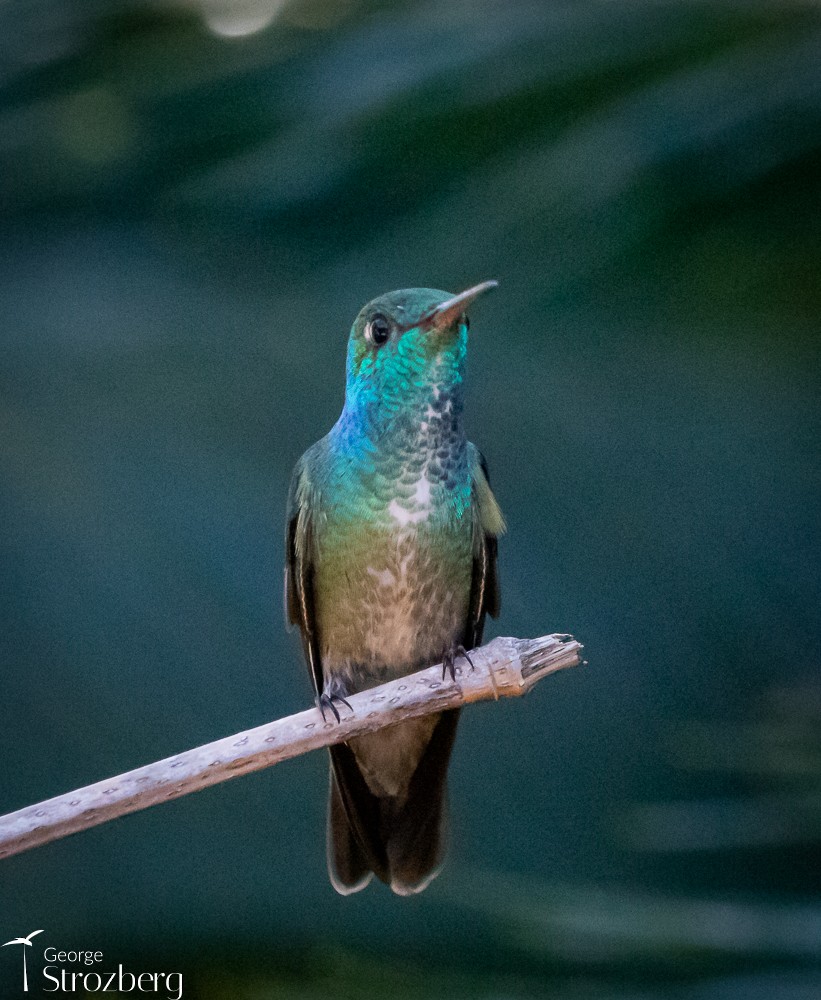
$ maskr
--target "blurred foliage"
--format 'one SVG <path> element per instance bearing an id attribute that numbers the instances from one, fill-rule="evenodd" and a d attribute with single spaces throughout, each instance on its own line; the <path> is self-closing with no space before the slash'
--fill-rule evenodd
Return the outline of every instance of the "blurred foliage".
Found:
<path id="1" fill-rule="evenodd" d="M 310 698 L 307 676 L 280 622 L 281 517 L 288 475 L 297 455 L 331 425 L 341 407 L 346 329 L 362 302 L 390 288 L 421 284 L 454 289 L 494 276 L 502 285 L 473 315 L 468 415 L 511 527 L 502 545 L 503 634 L 571 630 L 586 643 L 590 668 L 553 681 L 526 703 L 466 712 L 452 773 L 453 847 L 446 872 L 419 900 L 396 900 L 378 889 L 342 901 L 324 878 L 324 759 L 304 759 L 5 862 L 0 869 L 0 920 L 10 935 L 41 925 L 48 941 L 187 966 L 187 997 L 432 995 L 804 1000 L 821 990 L 821 733 L 818 408 L 821 206 L 821 15 L 817 3 L 774 0 L 576 2 L 371 2 L 364 0 L 13 1 L 0 7 L 0 306 L 2 323 L 2 664 L 2 812 L 299 708 Z"/>

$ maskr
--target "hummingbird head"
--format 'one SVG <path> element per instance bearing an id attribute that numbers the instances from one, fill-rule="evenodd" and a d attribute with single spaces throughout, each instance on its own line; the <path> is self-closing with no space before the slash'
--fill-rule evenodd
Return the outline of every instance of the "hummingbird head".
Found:
<path id="1" fill-rule="evenodd" d="M 412 408 L 435 388 L 444 393 L 454 393 L 462 382 L 467 343 L 468 319 L 465 311 L 475 299 L 497 285 L 496 281 L 486 281 L 457 295 L 438 290 L 424 288 L 406 289 L 390 292 L 371 301 L 360 311 L 351 329 L 348 348 L 346 406 L 377 411 L 387 419 L 394 413 Z"/>

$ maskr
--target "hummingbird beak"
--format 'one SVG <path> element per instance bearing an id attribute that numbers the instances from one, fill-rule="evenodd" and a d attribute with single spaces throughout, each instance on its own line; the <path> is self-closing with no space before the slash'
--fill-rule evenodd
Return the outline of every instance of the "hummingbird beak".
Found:
<path id="1" fill-rule="evenodd" d="M 466 311 L 469 305 L 481 295 L 490 290 L 497 287 L 498 282 L 494 280 L 489 280 L 476 285 L 456 295 L 435 307 L 423 316 L 420 325 L 432 327 L 438 331 L 443 331 L 451 328 Z"/>

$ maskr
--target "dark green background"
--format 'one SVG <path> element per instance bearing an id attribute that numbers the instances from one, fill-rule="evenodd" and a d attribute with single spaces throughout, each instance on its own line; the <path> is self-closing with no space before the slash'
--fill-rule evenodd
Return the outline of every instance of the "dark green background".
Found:
<path id="1" fill-rule="evenodd" d="M 379 885 L 350 900 L 334 894 L 324 872 L 325 759 L 319 753 L 0 863 L 0 937 L 46 928 L 35 944 L 99 949 L 134 969 L 184 969 L 189 998 L 464 996 L 711 1000 L 808 1000 L 821 992 L 821 703 L 818 546 L 821 191 L 821 11 L 814 2 L 372 3 L 365 0 L 299 0 L 257 8 L 268 27 L 239 38 L 217 0 L 172 4 L 16 0 L 0 8 L 0 328 L 2 332 L 2 649 L 0 813 L 305 707 L 311 692 L 296 644 L 281 625 L 282 511 L 293 461 L 334 422 L 342 403 L 345 338 L 355 311 L 377 293 L 411 284 L 457 289 L 493 277 L 501 288 L 473 309 L 467 414 L 471 435 L 486 454 L 510 531 L 501 544 L 502 635 L 571 631 L 585 643 L 590 667 L 545 681 L 528 700 L 466 711 L 452 770 L 452 843 L 446 871 L 419 899 L 397 899 Z M 0 953 L 0 983 L 19 991 L 19 949 Z"/>

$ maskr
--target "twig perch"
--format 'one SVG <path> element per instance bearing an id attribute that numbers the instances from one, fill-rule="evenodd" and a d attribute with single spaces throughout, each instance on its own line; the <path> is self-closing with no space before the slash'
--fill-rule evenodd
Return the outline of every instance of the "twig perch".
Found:
<path id="1" fill-rule="evenodd" d="M 318 709 L 312 709 L 236 734 L 0 817 L 0 858 L 7 857 L 119 817 L 300 755 L 408 719 L 461 706 L 475 701 L 522 695 L 545 675 L 579 664 L 582 646 L 568 635 L 553 635 L 531 640 L 498 638 L 471 653 L 474 671 L 460 658 L 455 682 L 443 677 L 441 664 L 349 697 L 353 715 L 343 708 L 342 721 L 324 721 Z"/>

